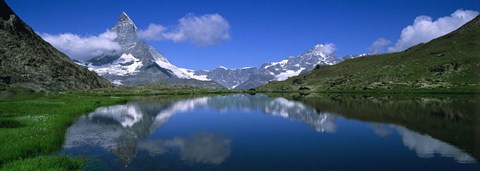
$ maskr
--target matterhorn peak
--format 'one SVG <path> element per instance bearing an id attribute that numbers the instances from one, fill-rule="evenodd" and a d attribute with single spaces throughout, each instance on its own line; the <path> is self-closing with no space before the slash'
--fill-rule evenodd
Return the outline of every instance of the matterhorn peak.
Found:
<path id="1" fill-rule="evenodd" d="M 120 22 L 127 22 L 134 23 L 132 21 L 126 13 L 127 12 L 122 11 L 122 13 L 120 15 Z"/>
<path id="2" fill-rule="evenodd" d="M 138 30 L 134 23 L 133 22 L 124 11 L 120 14 L 119 21 L 109 30 L 117 34 L 117 36 L 116 40 L 122 47 L 127 48 L 134 46 L 139 40 L 137 34 Z"/>
<path id="3" fill-rule="evenodd" d="M 122 11 L 122 13 L 120 15 L 119 20 L 115 26 L 113 27 L 116 29 L 121 32 L 137 32 L 137 28 L 136 26 L 130 18 L 126 13 L 127 12 Z"/>

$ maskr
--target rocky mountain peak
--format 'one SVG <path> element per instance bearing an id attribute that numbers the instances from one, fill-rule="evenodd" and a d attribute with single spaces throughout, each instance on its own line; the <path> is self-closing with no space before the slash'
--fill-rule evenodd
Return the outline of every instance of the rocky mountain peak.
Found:
<path id="1" fill-rule="evenodd" d="M 126 13 L 127 12 L 122 11 L 122 13 L 120 15 L 120 21 L 123 22 L 127 22 L 134 23 L 132 21 Z"/>
<path id="2" fill-rule="evenodd" d="M 139 39 L 137 35 L 138 30 L 135 24 L 134 23 L 128 16 L 125 12 L 120 13 L 119 21 L 109 30 L 117 34 L 117 36 L 116 41 L 120 43 L 120 45 L 124 47 L 125 48 L 130 48 L 132 47 L 139 42 Z"/>
<path id="3" fill-rule="evenodd" d="M 120 15 L 119 20 L 116 24 L 115 26 L 125 26 L 122 28 L 130 29 L 131 29 L 131 30 L 136 32 L 138 30 L 136 26 L 132 20 L 130 18 L 125 12 L 122 12 Z"/>
<path id="4" fill-rule="evenodd" d="M 331 45 L 317 44 L 312 48 L 308 50 L 306 54 L 310 54 L 311 55 L 325 57 L 333 55 L 334 51 L 334 47 Z"/>
<path id="5" fill-rule="evenodd" d="M 13 11 L 9 8 L 2 8 L 2 10 L 0 10 L 0 19 L 4 20 L 8 20 L 10 19 L 10 15 L 14 15 Z M 0 2 L 0 6 L 4 7 L 8 7 L 8 5 L 4 2 L 6 1 L 2 0 Z"/>

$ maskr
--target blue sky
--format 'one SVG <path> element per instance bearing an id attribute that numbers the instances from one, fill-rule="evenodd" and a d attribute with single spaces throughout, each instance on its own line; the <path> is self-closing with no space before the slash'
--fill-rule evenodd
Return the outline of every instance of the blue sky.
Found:
<path id="1" fill-rule="evenodd" d="M 195 69 L 211 69 L 221 65 L 231 68 L 237 68 L 247 66 L 259 66 L 264 62 L 279 61 L 289 56 L 300 55 L 316 44 L 323 43 L 333 43 L 336 47 L 336 53 L 339 57 L 350 54 L 365 53 L 375 40 L 382 37 L 395 44 L 400 37 L 402 31 L 406 26 L 411 25 L 417 16 L 426 15 L 435 19 L 450 15 L 458 9 L 480 11 L 480 0 L 349 0 L 297 0 L 293 1 L 289 0 L 268 1 L 264 0 L 171 0 L 165 1 L 127 0 L 77 1 L 53 0 L 7 0 L 7 2 L 16 13 L 37 32 L 50 34 L 71 33 L 83 36 L 97 35 L 102 33 L 116 23 L 121 11 L 125 11 L 140 29 L 146 29 L 151 23 L 160 24 L 167 27 L 176 25 L 179 19 L 191 13 L 195 15 L 218 14 L 228 21 L 229 27 L 229 40 L 223 40 L 220 44 L 208 46 L 197 46 L 189 42 L 157 41 L 149 41 L 156 49 L 164 54 L 174 64 L 180 67 Z"/>

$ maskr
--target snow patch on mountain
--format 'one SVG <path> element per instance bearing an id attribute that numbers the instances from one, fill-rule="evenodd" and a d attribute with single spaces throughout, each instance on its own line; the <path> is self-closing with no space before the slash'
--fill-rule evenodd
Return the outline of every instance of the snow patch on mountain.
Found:
<path id="1" fill-rule="evenodd" d="M 115 60 L 111 63 L 98 66 L 95 66 L 91 64 L 88 65 L 88 68 L 93 71 L 101 75 L 115 75 L 119 76 L 132 75 L 138 72 L 138 69 L 143 66 L 143 63 L 137 58 L 136 58 L 131 54 L 123 53 L 119 58 Z"/>
<path id="2" fill-rule="evenodd" d="M 169 70 L 177 77 L 183 79 L 189 79 L 191 78 L 189 74 L 186 72 L 185 72 L 179 68 L 172 64 L 165 58 L 158 58 L 155 56 L 153 57 L 155 58 L 154 62 L 161 67 Z"/>
<path id="3" fill-rule="evenodd" d="M 300 69 L 295 71 L 293 70 L 288 70 L 277 75 L 274 80 L 279 81 L 283 81 L 289 78 L 290 77 L 296 76 L 300 74 L 305 68 L 300 68 Z"/>
<path id="4" fill-rule="evenodd" d="M 207 79 L 208 75 L 202 74 L 198 74 L 198 76 L 195 72 L 197 71 L 194 70 L 182 68 L 177 68 L 180 70 L 184 73 L 188 75 L 189 78 L 194 79 L 200 80 L 203 81 L 210 81 L 212 80 L 208 78 Z"/>
<path id="5" fill-rule="evenodd" d="M 114 80 L 113 79 L 112 84 L 117 85 L 123 85 L 122 81 L 120 80 Z"/>
<path id="6" fill-rule="evenodd" d="M 266 65 L 262 68 L 266 69 L 273 66 L 278 65 L 282 66 L 282 67 L 286 65 L 289 61 L 290 60 L 286 59 L 284 60 L 283 60 L 279 62 L 272 62 L 268 65 Z"/>

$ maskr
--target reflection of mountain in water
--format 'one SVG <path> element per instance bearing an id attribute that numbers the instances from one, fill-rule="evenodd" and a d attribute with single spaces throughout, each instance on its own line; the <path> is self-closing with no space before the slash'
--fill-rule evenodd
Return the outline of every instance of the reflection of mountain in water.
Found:
<path id="1" fill-rule="evenodd" d="M 235 110 L 251 111 L 256 110 L 261 111 L 266 114 L 274 116 L 278 116 L 282 117 L 286 119 L 295 120 L 301 121 L 313 128 L 319 132 L 335 132 L 335 121 L 337 116 L 329 113 L 317 113 L 315 109 L 307 106 L 300 102 L 293 101 L 282 98 L 271 98 L 265 95 L 253 95 L 255 96 L 239 94 L 238 95 L 220 96 L 212 97 L 208 99 L 208 106 L 220 112 L 224 111 Z"/>
<path id="2" fill-rule="evenodd" d="M 402 126 L 417 133 L 424 134 L 468 152 L 476 158 L 480 158 L 480 117 L 479 112 L 480 100 L 475 96 L 449 96 L 429 97 L 423 96 L 419 97 L 403 96 L 374 96 L 352 95 L 321 95 L 323 96 L 311 98 L 307 97 L 298 99 L 305 104 L 313 107 L 320 112 L 338 113 L 345 118 L 367 122 L 386 123 Z"/>
<path id="3" fill-rule="evenodd" d="M 179 151 L 181 160 L 192 162 L 208 164 L 221 164 L 230 154 L 230 144 L 231 140 L 214 133 L 198 133 L 190 137 L 177 137 L 166 140 L 159 139 L 143 141 L 146 137 L 159 128 L 173 116 L 178 113 L 204 109 L 213 109 L 219 112 L 234 111 L 259 111 L 270 115 L 303 122 L 319 132 L 334 133 L 337 128 L 336 122 L 340 115 L 332 114 L 328 112 L 318 113 L 318 109 L 310 107 L 302 103 L 281 98 L 273 98 L 263 95 L 231 95 L 227 96 L 204 97 L 163 103 L 150 103 L 138 102 L 99 108 L 88 115 L 82 117 L 73 125 L 68 130 L 65 149 L 74 148 L 82 146 L 91 146 L 100 147 L 114 154 L 124 166 L 134 159 L 138 150 L 144 150 L 153 156 L 161 155 L 171 151 Z M 376 124 L 372 129 L 381 136 L 387 136 L 394 131 L 398 132 L 402 138 L 405 146 L 416 151 L 419 157 L 428 157 L 438 154 L 442 156 L 451 157 L 460 162 L 471 162 L 476 161 L 472 157 L 455 147 L 426 135 L 422 135 L 401 126 L 391 125 L 387 128 L 382 124 Z"/>
<path id="4" fill-rule="evenodd" d="M 167 104 L 154 104 L 131 103 L 124 105 L 118 105 L 107 107 L 102 107 L 89 114 L 78 119 L 78 121 L 68 129 L 66 142 L 63 148 L 72 148 L 83 145 L 98 146 L 107 150 L 115 154 L 124 165 L 130 162 L 136 154 L 136 149 L 139 141 L 149 135 L 150 131 L 156 129 L 151 127 L 155 121 L 155 117 L 162 111 L 169 107 Z"/>

